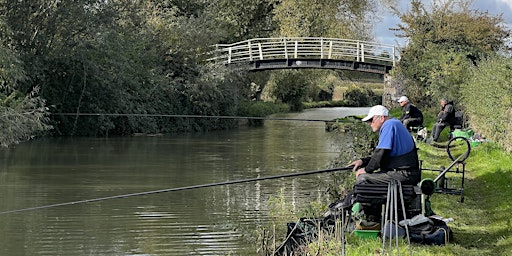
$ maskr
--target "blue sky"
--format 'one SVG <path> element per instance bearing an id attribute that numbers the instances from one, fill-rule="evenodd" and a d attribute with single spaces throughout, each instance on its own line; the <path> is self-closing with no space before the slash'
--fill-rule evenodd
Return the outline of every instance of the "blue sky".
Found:
<path id="1" fill-rule="evenodd" d="M 481 11 L 487 11 L 491 15 L 497 15 L 501 14 L 506 24 L 512 29 L 512 0 L 474 0 L 470 8 Z M 381 21 L 375 27 L 375 37 L 378 42 L 385 44 L 400 45 L 405 45 L 403 39 L 397 38 L 394 35 L 395 31 L 390 31 L 389 28 L 394 28 L 400 23 L 400 19 L 392 15 L 388 12 L 381 13 Z M 404 12 L 410 8 L 410 0 L 398 0 L 398 10 Z M 424 0 L 423 2 L 427 5 L 433 1 L 431 0 Z"/>

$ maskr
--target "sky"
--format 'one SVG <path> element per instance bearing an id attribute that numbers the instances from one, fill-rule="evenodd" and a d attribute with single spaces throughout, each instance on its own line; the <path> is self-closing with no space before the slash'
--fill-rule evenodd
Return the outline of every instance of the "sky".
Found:
<path id="1" fill-rule="evenodd" d="M 471 9 L 485 12 L 486 11 L 491 15 L 499 15 L 501 14 L 506 24 L 512 29 L 512 0 L 473 0 L 471 7 Z M 403 39 L 394 37 L 394 31 L 390 31 L 389 28 L 395 28 L 400 23 L 400 19 L 388 12 L 380 14 L 382 15 L 381 20 L 375 27 L 375 37 L 377 41 L 383 44 L 398 45 L 402 46 L 406 43 Z M 398 9 L 400 12 L 404 12 L 410 9 L 410 0 L 398 0 Z M 427 5 L 433 1 L 431 0 L 424 0 L 423 2 Z"/>

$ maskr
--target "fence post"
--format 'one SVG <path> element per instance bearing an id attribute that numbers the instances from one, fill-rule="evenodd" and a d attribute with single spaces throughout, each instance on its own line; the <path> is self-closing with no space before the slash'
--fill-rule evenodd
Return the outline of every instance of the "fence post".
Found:
<path id="1" fill-rule="evenodd" d="M 229 47 L 228 50 L 228 64 L 232 63 L 231 62 L 232 51 L 232 47 Z"/>
<path id="2" fill-rule="evenodd" d="M 324 53 L 323 44 L 323 40 L 324 42 L 323 38 L 321 38 L 320 45 L 320 59 L 323 59 L 323 54 L 324 56 L 323 51 Z"/>
<path id="3" fill-rule="evenodd" d="M 259 52 L 260 58 L 260 60 L 263 60 L 263 54 L 262 47 L 261 43 L 258 43 Z"/>
<path id="4" fill-rule="evenodd" d="M 287 43 L 287 40 L 285 36 L 283 40 L 284 42 L 285 57 L 285 59 L 288 59 Z"/>
<path id="5" fill-rule="evenodd" d="M 329 41 L 329 48 L 328 55 L 328 59 L 332 59 L 332 53 L 333 41 L 331 41 L 333 40 Z"/>
<path id="6" fill-rule="evenodd" d="M 396 57 L 395 59 L 396 54 L 395 56 L 396 52 L 395 51 L 395 46 L 393 46 L 392 49 L 392 58 L 393 68 L 395 65 L 395 61 Z"/>
<path id="7" fill-rule="evenodd" d="M 356 47 L 356 61 L 359 62 L 360 62 L 360 52 L 359 54 L 360 48 L 360 43 L 358 40 Z"/>
<path id="8" fill-rule="evenodd" d="M 365 57 L 364 48 L 364 44 L 361 44 L 361 62 L 365 62 Z"/>
<path id="9" fill-rule="evenodd" d="M 251 42 L 249 39 L 248 44 L 249 58 L 250 61 L 253 61 L 252 51 Z"/>
<path id="10" fill-rule="evenodd" d="M 294 57 L 294 58 L 298 58 L 298 41 L 295 41 Z"/>

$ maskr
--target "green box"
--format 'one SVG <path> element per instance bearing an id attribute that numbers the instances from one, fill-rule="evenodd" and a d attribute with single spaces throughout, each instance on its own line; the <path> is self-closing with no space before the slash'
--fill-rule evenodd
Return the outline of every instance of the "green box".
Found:
<path id="1" fill-rule="evenodd" d="M 354 230 L 353 233 L 356 236 L 362 238 L 377 238 L 380 232 L 379 230 Z"/>
<path id="2" fill-rule="evenodd" d="M 471 129 L 467 130 L 455 129 L 452 133 L 452 137 L 463 137 L 468 139 L 472 137 L 474 134 L 474 133 Z"/>

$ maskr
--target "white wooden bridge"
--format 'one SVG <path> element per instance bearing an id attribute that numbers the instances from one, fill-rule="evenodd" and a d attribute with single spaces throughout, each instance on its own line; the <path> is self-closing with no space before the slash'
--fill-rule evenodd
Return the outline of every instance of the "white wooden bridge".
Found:
<path id="1" fill-rule="evenodd" d="M 289 37 L 284 38 L 259 38 L 251 39 L 231 44 L 219 44 L 215 45 L 214 55 L 209 60 L 228 65 L 244 66 L 253 71 L 274 69 L 293 68 L 316 68 L 341 69 L 383 74 L 388 73 L 398 60 L 399 56 L 395 46 L 355 40 L 331 38 L 307 37 Z"/>

